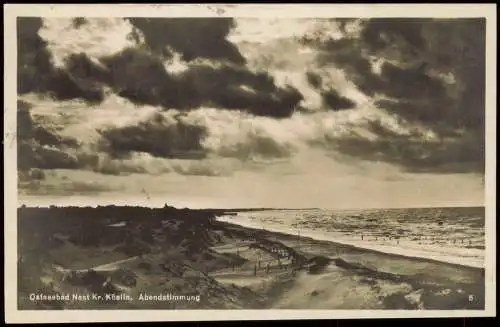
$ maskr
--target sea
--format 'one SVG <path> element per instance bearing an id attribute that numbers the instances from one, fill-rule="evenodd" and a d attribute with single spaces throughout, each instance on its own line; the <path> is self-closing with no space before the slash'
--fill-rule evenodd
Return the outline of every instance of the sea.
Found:
<path id="1" fill-rule="evenodd" d="M 290 210 L 270 210 L 238 212 L 237 215 L 218 216 L 218 220 L 234 223 L 242 226 L 268 230 L 339 243 L 386 253 L 434 260 L 473 267 L 484 267 L 485 249 L 485 207 L 447 207 L 443 208 L 370 209 L 348 210 L 324 210 L 320 209 Z"/>

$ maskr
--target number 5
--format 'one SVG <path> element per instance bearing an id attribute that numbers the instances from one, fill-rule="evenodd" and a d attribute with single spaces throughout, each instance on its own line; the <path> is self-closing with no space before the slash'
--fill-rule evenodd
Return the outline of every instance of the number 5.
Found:
<path id="1" fill-rule="evenodd" d="M 469 302 L 472 302 L 474 299 L 474 295 L 470 294 L 469 297 Z"/>

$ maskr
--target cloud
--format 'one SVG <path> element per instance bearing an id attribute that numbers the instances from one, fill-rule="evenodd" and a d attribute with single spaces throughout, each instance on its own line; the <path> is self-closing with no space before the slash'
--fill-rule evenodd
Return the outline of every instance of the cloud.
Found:
<path id="1" fill-rule="evenodd" d="M 241 165 L 234 161 L 221 159 L 205 159 L 203 160 L 172 160 L 171 165 L 172 169 L 177 173 L 181 175 L 194 176 L 209 176 L 214 177 L 231 176 L 235 170 L 239 169 Z"/>
<path id="2" fill-rule="evenodd" d="M 310 150 L 323 151 L 328 159 L 338 152 L 359 159 L 390 162 L 413 172 L 478 172 L 484 163 L 484 98 L 484 71 L 482 22 L 477 20 L 289 20 L 285 23 L 275 19 L 271 24 L 279 37 L 266 37 L 263 32 L 251 33 L 251 24 L 239 29 L 232 19 L 115 19 L 97 18 L 73 19 L 19 19 L 19 98 L 25 102 L 18 102 L 19 143 L 18 162 L 29 178 L 36 179 L 37 173 L 29 174 L 30 169 L 84 169 L 111 175 L 142 173 L 154 175 L 167 174 L 215 176 L 228 176 L 241 169 L 255 169 L 255 161 L 268 168 L 274 162 L 290 162 L 299 155 L 307 157 Z M 289 23 L 291 30 L 282 29 Z M 244 38 L 251 34 L 251 42 Z"/>
<path id="3" fill-rule="evenodd" d="M 184 122 L 181 115 L 177 116 L 170 116 L 158 112 L 149 117 L 144 121 L 138 122 L 134 125 L 110 129 L 99 131 L 102 136 L 104 142 L 103 146 L 111 153 L 119 157 L 130 152 L 144 152 L 159 157 L 172 157 L 181 156 L 187 153 L 192 153 L 196 156 L 203 155 L 203 150 L 200 143 L 206 132 L 202 126 L 191 125 Z"/>
<path id="4" fill-rule="evenodd" d="M 374 140 L 369 140 L 361 137 L 343 138 L 336 141 L 330 145 L 336 150 L 342 153 L 354 156 L 364 160 L 375 161 L 383 161 L 396 164 L 408 172 L 419 173 L 425 172 L 444 173 L 462 173 L 471 172 L 484 173 L 484 162 L 477 159 L 481 157 L 483 150 L 477 145 L 482 142 L 476 135 L 470 134 L 464 135 L 460 137 L 445 137 L 431 140 L 427 140 L 413 136 L 407 137 L 385 131 Z"/>
<path id="5" fill-rule="evenodd" d="M 18 101 L 17 119 L 18 143 L 18 169 L 25 170 L 31 168 L 76 168 L 78 167 L 76 158 L 66 152 L 59 149 L 58 147 L 71 149 L 77 146 L 77 141 L 70 137 L 61 137 L 54 131 L 38 122 L 34 121 L 30 113 L 31 105 L 23 101 Z"/>
<path id="6" fill-rule="evenodd" d="M 332 89 L 324 91 L 321 92 L 321 93 L 323 101 L 327 106 L 334 110 L 339 110 L 350 109 L 354 108 L 355 104 L 352 100 L 349 99 L 340 95 L 339 94 L 336 90 Z"/>
<path id="7" fill-rule="evenodd" d="M 302 99 L 302 95 L 297 90 L 292 87 L 288 86 L 282 88 L 275 85 L 273 78 L 265 73 L 254 73 L 246 69 L 224 65 L 216 67 L 203 65 L 197 65 L 192 67 L 181 75 L 180 78 L 187 89 L 191 91 L 188 96 L 192 99 L 198 99 L 199 105 L 212 106 L 228 109 L 238 110 L 243 109 L 255 115 L 281 118 L 290 116 L 293 112 L 298 104 Z"/>
<path id="8" fill-rule="evenodd" d="M 94 181 L 79 181 L 57 180 L 42 180 L 32 179 L 27 181 L 20 181 L 19 185 L 19 189 L 22 195 L 62 195 L 66 196 L 71 195 L 97 195 L 104 192 L 114 191 L 117 188 Z"/>
<path id="9" fill-rule="evenodd" d="M 273 138 L 271 135 L 267 134 L 265 130 L 257 130 L 248 133 L 242 142 L 234 143 L 230 141 L 228 144 L 220 148 L 217 153 L 224 157 L 235 157 L 244 160 L 251 160 L 256 158 L 277 159 L 291 157 L 296 150 L 294 144 L 290 143 L 282 142 L 278 139 Z"/>
<path id="10" fill-rule="evenodd" d="M 33 167 L 45 169 L 55 169 L 59 168 L 64 169 L 75 169 L 79 168 L 78 159 L 70 153 L 54 147 L 41 145 L 34 142 L 21 142 L 18 148 L 18 165 L 19 169 L 28 169 Z"/>
<path id="11" fill-rule="evenodd" d="M 322 99 L 322 104 L 334 110 L 352 109 L 356 105 L 354 101 L 350 99 L 339 94 L 339 92 L 330 86 L 325 84 L 321 75 L 315 72 L 307 71 L 306 76 L 308 83 L 314 88 L 318 90 L 320 95 Z"/>
<path id="12" fill-rule="evenodd" d="M 37 168 L 33 168 L 35 169 L 25 170 L 18 170 L 18 178 L 19 182 L 26 182 L 34 180 L 43 180 L 47 177 L 46 176 L 43 170 Z"/>
<path id="13" fill-rule="evenodd" d="M 256 115 L 276 117 L 286 117 L 291 115 L 297 105 L 302 99 L 301 94 L 295 89 L 291 87 L 277 87 L 272 77 L 264 73 L 254 73 L 245 68 L 221 63 L 216 64 L 197 62 L 190 64 L 182 71 L 176 74 L 170 74 L 161 59 L 148 52 L 138 49 L 126 49 L 114 55 L 103 60 L 111 73 L 110 84 L 117 94 L 139 104 L 160 105 L 166 108 L 175 108 L 183 110 L 195 109 L 201 106 L 213 106 L 226 109 L 239 110 L 245 110 Z"/>
<path id="14" fill-rule="evenodd" d="M 365 93 L 372 96 L 377 107 L 411 123 L 424 124 L 440 136 L 440 141 L 431 142 L 413 137 L 390 135 L 379 130 L 377 141 L 354 138 L 339 141 L 336 149 L 367 159 L 395 162 L 409 169 L 419 169 L 442 171 L 444 166 L 451 171 L 482 171 L 484 167 L 484 149 L 485 23 L 484 19 L 392 19 L 353 20 L 349 23 L 357 22 L 359 27 L 356 33 L 339 38 L 321 38 L 309 35 L 302 40 L 305 44 L 318 46 L 319 51 L 318 59 L 325 65 L 334 64 L 343 69 L 348 79 L 352 81 Z"/>
<path id="15" fill-rule="evenodd" d="M 34 92 L 48 93 L 59 99 L 70 99 L 79 97 L 91 101 L 102 101 L 103 97 L 102 91 L 94 86 L 92 82 L 86 82 L 81 78 L 73 76 L 70 71 L 62 68 L 63 64 L 56 61 L 54 57 L 62 61 L 62 59 L 58 58 L 51 51 L 50 42 L 44 39 L 39 35 L 40 31 L 44 26 L 44 22 L 41 18 L 27 17 L 23 17 L 17 19 L 18 41 L 18 93 L 23 94 Z"/>
<path id="16" fill-rule="evenodd" d="M 108 175 L 127 175 L 135 173 L 140 173 L 154 175 L 159 175 L 173 171 L 168 163 L 165 159 L 154 157 L 147 153 L 132 152 L 125 158 L 114 158 L 105 153 L 100 153 L 97 157 L 91 169 L 96 172 Z"/>
<path id="17" fill-rule="evenodd" d="M 232 158 L 243 161 L 259 158 L 273 159 L 290 157 L 297 149 L 295 144 L 301 140 L 291 136 L 292 130 L 288 127 L 282 125 L 279 120 L 266 117 L 259 118 L 248 114 L 226 110 L 211 108 L 203 108 L 187 113 L 183 113 L 173 110 L 165 112 L 159 111 L 123 126 L 106 125 L 100 132 L 100 149 L 116 158 L 126 158 L 130 154 L 136 152 L 146 153 L 155 157 L 171 159 L 179 159 L 200 160 L 211 157 Z"/>
<path id="18" fill-rule="evenodd" d="M 131 23 L 143 33 L 146 43 L 151 50 L 164 56 L 172 56 L 172 50 L 182 54 L 182 59 L 186 61 L 191 61 L 197 58 L 203 58 L 217 60 L 225 60 L 240 65 L 245 64 L 245 60 L 236 47 L 226 39 L 234 25 L 233 18 L 208 18 L 127 18 Z"/>
<path id="19" fill-rule="evenodd" d="M 50 53 L 46 47 L 46 41 L 41 38 L 38 34 L 39 29 L 43 26 L 43 22 L 41 18 L 24 17 L 17 19 L 17 54 L 18 68 L 17 72 L 18 76 L 18 84 L 17 88 L 19 93 L 36 92 L 43 92 L 47 90 L 49 77 L 53 69 L 51 61 Z"/>
<path id="20" fill-rule="evenodd" d="M 107 69 L 109 76 L 108 82 L 115 92 L 117 94 L 139 104 L 161 105 L 168 106 L 175 103 L 176 99 L 171 97 L 176 97 L 175 81 L 170 77 L 166 71 L 162 59 L 144 50 L 133 48 L 127 48 L 110 56 L 101 59 Z"/>
<path id="21" fill-rule="evenodd" d="M 279 120 L 263 117 L 259 118 L 249 114 L 237 111 L 203 108 L 186 112 L 175 110 L 166 111 L 158 107 L 136 106 L 125 99 L 114 96 L 97 106 L 71 100 L 55 102 L 51 99 L 37 96 L 24 96 L 19 102 L 19 122 L 22 126 L 18 130 L 23 133 L 19 140 L 18 162 L 20 168 L 28 173 L 31 168 L 46 169 L 85 169 L 112 175 L 119 175 L 135 173 L 145 173 L 155 175 L 166 173 L 174 173 L 190 175 L 224 176 L 242 168 L 242 163 L 256 158 L 271 159 L 289 158 L 297 151 L 295 144 L 298 140 L 293 138 L 290 127 L 283 129 Z M 78 140 L 73 139 L 71 135 L 78 135 Z M 32 132 L 40 130 L 44 132 Z"/>
<path id="22" fill-rule="evenodd" d="M 245 110 L 257 115 L 276 117 L 289 117 L 303 98 L 299 91 L 290 86 L 277 87 L 272 77 L 263 72 L 256 73 L 243 66 L 245 61 L 235 46 L 225 39 L 232 27 L 232 19 L 128 19 L 131 25 L 120 19 L 86 19 L 75 25 L 74 20 L 54 18 L 41 20 L 19 20 L 20 29 L 19 46 L 21 54 L 20 88 L 21 95 L 32 91 L 47 92 L 58 100 L 83 99 L 92 104 L 104 101 L 109 88 L 115 93 L 130 100 L 136 104 L 162 106 L 166 109 L 175 108 L 183 110 L 195 109 L 201 106 L 212 106 L 235 110 Z M 185 62 L 183 71 L 171 73 L 170 68 L 173 58 L 179 52 Z"/>
<path id="23" fill-rule="evenodd" d="M 445 111 L 450 116 L 445 117 L 450 124 L 477 124 L 482 125 L 480 117 L 484 115 L 484 97 L 485 23 L 484 19 L 392 19 L 371 19 L 363 21 L 358 38 L 331 39 L 327 41 L 321 41 L 317 44 L 322 51 L 320 58 L 324 63 L 333 62 L 343 68 L 349 77 L 364 91 L 371 95 L 379 94 L 399 100 L 409 101 L 422 98 L 429 100 L 448 101 L 447 105 L 435 109 L 437 117 L 442 114 L 438 111 Z M 452 83 L 446 82 L 443 76 L 450 73 L 454 78 Z M 464 108 L 464 98 L 471 99 L 466 102 L 475 104 Z M 375 62 L 380 66 L 378 73 Z M 407 115 L 403 110 L 398 114 Z M 458 107 L 454 112 L 452 106 Z M 455 119 L 459 116 L 463 118 L 459 120 Z"/>
<path id="24" fill-rule="evenodd" d="M 380 91 L 382 91 L 384 95 L 394 98 L 399 98 L 409 100 L 415 100 L 423 97 L 427 99 L 438 99 L 445 96 L 445 87 L 439 79 L 429 76 L 425 70 L 425 64 L 421 64 L 420 66 L 405 69 L 387 62 L 382 64 L 381 73 L 380 75 L 381 79 Z"/>

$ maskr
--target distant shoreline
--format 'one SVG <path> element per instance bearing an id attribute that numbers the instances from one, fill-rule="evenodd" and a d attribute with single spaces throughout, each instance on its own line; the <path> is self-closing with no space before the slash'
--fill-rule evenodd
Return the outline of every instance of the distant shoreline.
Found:
<path id="1" fill-rule="evenodd" d="M 264 208 L 266 207 L 258 208 L 208 208 L 210 207 L 202 208 L 196 208 L 172 206 L 168 205 L 163 207 L 159 206 L 129 205 L 116 205 L 110 204 L 77 206 L 79 205 L 34 205 L 18 204 L 17 209 L 24 208 L 34 209 L 39 208 L 89 208 L 101 208 L 105 207 L 122 208 L 134 208 L 157 209 L 166 208 L 164 207 L 173 208 L 179 210 L 190 210 L 201 211 L 205 210 L 212 211 L 237 212 L 268 211 L 305 211 L 314 210 L 337 211 L 341 212 L 352 211 L 390 210 L 402 210 L 425 209 L 444 209 L 461 208 L 482 209 L 487 207 L 485 205 L 467 206 L 468 205 L 460 206 L 432 206 L 410 207 L 385 207 L 347 208 L 318 208 L 314 207 L 308 208 Z"/>

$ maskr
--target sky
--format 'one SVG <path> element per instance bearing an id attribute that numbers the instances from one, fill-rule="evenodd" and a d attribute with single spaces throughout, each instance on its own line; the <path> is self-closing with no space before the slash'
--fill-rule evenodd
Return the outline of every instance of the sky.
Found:
<path id="1" fill-rule="evenodd" d="M 479 19 L 432 20 L 428 19 L 355 19 L 155 18 L 25 18 L 18 21 L 18 190 L 20 202 L 30 205 L 70 205 L 131 204 L 155 206 L 207 207 L 356 208 L 454 206 L 484 205 L 484 21 Z"/>

